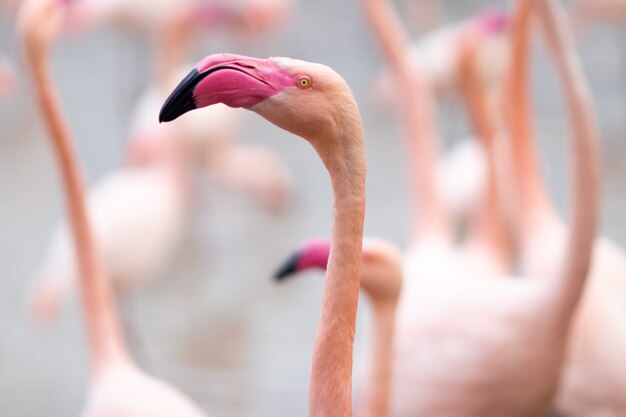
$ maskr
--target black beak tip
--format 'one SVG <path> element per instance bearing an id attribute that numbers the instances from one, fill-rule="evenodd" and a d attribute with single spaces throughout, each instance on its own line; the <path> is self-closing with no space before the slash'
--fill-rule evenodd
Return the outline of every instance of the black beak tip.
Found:
<path id="1" fill-rule="evenodd" d="M 159 114 L 159 123 L 168 122 L 172 121 L 186 113 L 197 108 L 195 100 L 193 96 L 193 91 L 200 80 L 204 77 L 199 75 L 198 70 L 194 68 L 179 84 L 170 95 L 165 102 L 162 107 Z"/>
<path id="2" fill-rule="evenodd" d="M 286 260 L 277 271 L 273 275 L 274 280 L 278 282 L 282 282 L 298 271 L 299 254 L 295 253 Z"/>

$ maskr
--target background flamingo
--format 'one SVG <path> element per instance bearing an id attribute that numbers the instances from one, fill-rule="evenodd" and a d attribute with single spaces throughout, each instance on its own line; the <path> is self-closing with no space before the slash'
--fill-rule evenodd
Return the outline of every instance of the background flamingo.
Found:
<path id="1" fill-rule="evenodd" d="M 492 36 L 484 37 L 480 54 L 477 55 L 477 63 L 482 73 L 481 79 L 488 84 L 496 84 L 502 82 L 508 61 L 507 44 L 503 35 L 506 31 L 507 17 L 503 12 L 493 10 L 481 13 L 469 20 L 442 28 L 421 37 L 410 49 L 410 63 L 420 79 L 421 93 L 432 96 L 429 114 L 436 119 L 442 96 L 451 95 L 459 90 L 461 76 L 458 69 L 461 41 L 468 31 L 478 24 L 491 27 Z M 444 207 L 455 221 L 465 222 L 474 210 L 484 191 L 487 167 L 482 147 L 476 142 L 476 138 L 470 137 L 458 141 L 438 159 L 436 178 L 436 186 Z M 388 94 L 394 90 L 393 74 L 388 69 L 377 78 L 376 89 L 380 95 Z"/>
<path id="2" fill-rule="evenodd" d="M 173 414 L 188 417 L 201 417 L 201 412 L 180 393 L 164 383 L 146 375 L 137 368 L 128 354 L 111 294 L 89 224 L 81 175 L 66 122 L 63 117 L 49 72 L 47 60 L 50 47 L 60 28 L 63 10 L 56 1 L 48 0 L 27 0 L 22 4 L 19 14 L 19 26 L 24 48 L 33 74 L 37 97 L 58 162 L 64 186 L 80 272 L 80 288 L 84 311 L 92 374 L 83 416 L 164 416 Z"/>
<path id="3" fill-rule="evenodd" d="M 579 299 L 586 276 L 590 249 L 596 222 L 597 201 L 590 200 L 584 190 L 596 191 L 595 134 L 590 127 L 583 135 L 572 135 L 571 145 L 574 150 L 575 172 L 573 180 L 574 195 L 573 234 L 570 243 L 573 247 L 560 265 L 565 269 L 548 284 L 530 280 L 468 280 L 479 272 L 471 262 L 461 260 L 452 248 L 441 243 L 437 247 L 425 232 L 418 233 L 405 261 L 405 285 L 399 302 L 392 402 L 392 414 L 398 416 L 421 415 L 458 415 L 460 411 L 465 415 L 543 415 L 549 411 L 557 383 L 569 325 L 573 312 L 572 307 Z M 385 2 L 366 2 L 366 10 L 389 55 L 395 62 L 404 85 L 409 85 L 400 49 L 402 42 L 398 30 L 392 31 L 392 10 Z M 484 112 L 487 108 L 473 69 L 473 88 L 468 91 L 472 112 Z M 490 169 L 486 200 L 493 202 L 497 195 L 494 172 Z M 515 350 L 510 348 L 531 337 L 537 344 Z M 522 387 L 534 386 L 533 391 L 522 394 Z M 494 132 L 484 131 L 486 141 Z M 458 317 L 463 317 L 463 323 L 457 323 Z M 482 36 L 481 30 L 472 36 Z"/>
<path id="4" fill-rule="evenodd" d="M 361 287 L 369 299 L 373 317 L 373 329 L 369 345 L 369 370 L 358 409 L 361 416 L 374 417 L 385 417 L 389 415 L 391 374 L 393 359 L 393 348 L 396 308 L 402 285 L 402 272 L 400 251 L 393 244 L 377 239 L 365 239 L 363 243 L 363 259 Z M 281 281 L 293 274 L 310 269 L 326 269 L 330 250 L 330 241 L 326 239 L 312 239 L 303 243 L 299 248 L 275 274 L 275 279 Z"/>
<path id="5" fill-rule="evenodd" d="M 590 273 L 589 284 L 573 327 L 568 359 L 565 364 L 557 404 L 562 411 L 576 415 L 592 415 L 600 410 L 619 414 L 624 408 L 621 393 L 624 389 L 626 372 L 617 357 L 626 342 L 618 322 L 626 313 L 620 306 L 624 295 L 623 277 L 626 270 L 626 259 L 622 251 L 608 239 L 601 237 L 596 239 L 593 249 L 594 260 Z M 512 79 L 509 88 L 509 120 L 513 142 L 519 201 L 519 240 L 524 243 L 522 254 L 522 268 L 534 276 L 546 279 L 552 276 L 556 260 L 562 257 L 568 234 L 545 188 L 536 158 L 532 130 L 533 119 L 529 104 L 528 75 L 527 63 L 531 2 L 520 2 L 519 8 L 525 11 L 524 18 L 520 17 L 517 29 Z M 563 12 L 558 8 L 543 6 L 539 10 L 546 32 L 551 54 L 561 61 L 571 60 L 572 42 L 562 28 Z M 585 132 L 587 116 L 570 117 L 570 128 L 574 133 Z M 577 89 L 567 95 L 585 102 L 590 100 L 584 90 Z M 572 82 L 562 68 L 560 64 L 559 75 L 566 82 Z"/>

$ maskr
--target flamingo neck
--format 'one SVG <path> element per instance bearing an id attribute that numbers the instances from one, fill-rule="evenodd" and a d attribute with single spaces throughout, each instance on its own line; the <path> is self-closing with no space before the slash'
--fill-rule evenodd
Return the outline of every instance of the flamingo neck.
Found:
<path id="1" fill-rule="evenodd" d="M 598 144 L 598 134 L 591 96 L 575 48 L 567 23 L 566 14 L 558 1 L 548 0 L 537 6 L 543 24 L 546 40 L 560 79 L 564 93 L 570 127 L 570 175 L 572 179 L 570 198 L 571 213 L 567 246 L 563 262 L 563 269 L 555 288 L 564 314 L 563 318 L 568 324 L 582 295 L 592 256 L 592 250 L 598 223 L 600 188 L 600 152 Z"/>
<path id="2" fill-rule="evenodd" d="M 438 149 L 433 105 L 425 84 L 415 73 L 409 61 L 409 44 L 408 37 L 403 28 L 390 3 L 385 0 L 363 0 L 365 11 L 394 75 L 399 107 L 405 125 L 409 160 L 409 174 L 413 208 L 412 212 L 419 214 L 412 219 L 413 236 L 426 235 L 448 236 L 449 232 L 445 214 L 435 186 L 436 164 Z"/>
<path id="3" fill-rule="evenodd" d="M 87 338 L 89 346 L 91 366 L 94 373 L 100 371 L 105 362 L 113 360 L 129 360 L 127 351 L 121 331 L 119 320 L 116 314 L 112 295 L 106 279 L 102 261 L 97 251 L 89 221 L 85 203 L 86 198 L 84 185 L 77 157 L 73 148 L 68 126 L 63 114 L 47 66 L 35 64 L 33 73 L 37 97 L 49 134 L 61 174 L 78 263 L 80 292 L 85 314 Z"/>
<path id="4" fill-rule="evenodd" d="M 385 417 L 389 416 L 391 375 L 392 371 L 393 343 L 395 329 L 395 322 L 396 308 L 395 304 L 373 302 L 373 333 L 371 345 L 372 347 L 370 366 L 359 415 L 362 417 Z"/>
<path id="5" fill-rule="evenodd" d="M 506 227 L 506 220 L 503 214 L 502 204 L 497 179 L 498 167 L 496 163 L 498 157 L 496 141 L 498 129 L 494 113 L 495 104 L 488 95 L 486 88 L 481 81 L 472 64 L 472 54 L 466 64 L 465 72 L 462 83 L 462 93 L 466 101 L 466 106 L 469 112 L 469 117 L 475 131 L 482 142 L 486 152 L 488 166 L 485 192 L 481 204 L 476 213 L 473 227 L 475 231 L 470 235 L 471 244 L 479 246 L 487 246 L 498 252 L 499 256 L 505 266 L 509 266 L 512 262 Z"/>
<path id="6" fill-rule="evenodd" d="M 512 144 L 514 171 L 514 175 L 520 197 L 521 214 L 519 219 L 522 236 L 527 235 L 533 231 L 540 229 L 543 222 L 553 220 L 555 215 L 553 206 L 541 175 L 541 170 L 534 141 L 534 124 L 530 93 L 529 61 L 530 43 L 530 20 L 533 1 L 526 0 L 518 0 L 517 7 L 513 20 L 512 41 L 513 53 L 508 83 L 508 95 L 509 100 L 508 111 L 509 128 Z"/>
<path id="7" fill-rule="evenodd" d="M 354 126 L 344 126 L 343 135 L 333 143 L 340 144 L 332 149 L 327 146 L 315 146 L 329 172 L 333 188 L 334 204 L 330 251 L 325 280 L 320 320 L 313 350 L 313 360 L 309 394 L 309 409 L 311 417 L 352 417 L 352 368 L 353 348 L 361 273 L 363 228 L 365 209 L 365 183 L 366 169 L 362 128 L 359 120 L 354 120 Z"/>

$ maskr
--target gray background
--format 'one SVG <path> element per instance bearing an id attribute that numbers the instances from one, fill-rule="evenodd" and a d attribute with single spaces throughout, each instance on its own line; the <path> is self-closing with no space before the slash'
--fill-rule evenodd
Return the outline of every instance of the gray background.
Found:
<path id="1" fill-rule="evenodd" d="M 249 113 L 245 141 L 267 144 L 280 152 L 297 179 L 297 191 L 291 206 L 283 216 L 267 215 L 244 196 L 229 194 L 209 183 L 201 189 L 190 232 L 175 261 L 156 283 L 120 305 L 135 355 L 143 369 L 178 386 L 213 416 L 305 416 L 310 352 L 318 315 L 322 283 L 321 274 L 311 273 L 286 285 L 275 286 L 268 276 L 297 243 L 312 235 L 328 235 L 330 220 L 330 186 L 325 171 L 308 145 Z M 26 81 L 22 79 L 18 96 L 9 102 L 0 102 L 0 416 L 58 417 L 77 415 L 84 400 L 84 388 L 87 378 L 85 343 L 79 312 L 75 301 L 65 310 L 58 326 L 47 330 L 34 327 L 27 320 L 25 300 L 34 270 L 41 261 L 48 237 L 63 211 L 55 166 Z M 317 0 L 296 2 L 293 17 L 281 33 L 254 40 L 218 38 L 204 39 L 197 56 L 224 51 L 263 56 L 283 55 L 325 63 L 335 68 L 351 84 L 362 109 L 366 129 L 369 172 L 366 232 L 404 245 L 408 220 L 405 161 L 400 131 L 392 110 L 377 104 L 368 88 L 383 61 L 368 29 L 357 1 Z M 59 40 L 53 54 L 53 68 L 89 182 L 93 182 L 121 162 L 129 114 L 151 71 L 148 40 L 119 31 L 102 29 L 80 37 L 66 36 Z M 625 246 L 626 226 L 623 213 L 626 202 L 625 168 L 626 42 L 624 28 L 597 27 L 580 38 L 580 49 L 596 100 L 605 154 L 602 232 Z M 535 64 L 535 97 L 545 173 L 560 208 L 566 200 L 566 127 L 562 118 L 560 94 L 540 52 Z M 441 138 L 447 144 L 469 132 L 456 103 L 447 103 L 441 113 Z M 446 20 L 456 21 L 488 5 L 506 5 L 504 1 L 441 1 Z M 355 369 L 356 388 L 365 353 L 363 348 L 368 337 L 366 301 L 359 317 Z M 5 14 L 0 17 L 0 54 L 17 56 L 13 24 Z M 414 34 L 421 24 L 412 21 Z M 18 74 L 25 72 L 17 63 Z"/>

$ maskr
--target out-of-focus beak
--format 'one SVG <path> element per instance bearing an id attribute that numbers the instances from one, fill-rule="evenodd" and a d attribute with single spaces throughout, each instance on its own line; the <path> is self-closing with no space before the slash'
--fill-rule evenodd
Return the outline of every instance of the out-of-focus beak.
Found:
<path id="1" fill-rule="evenodd" d="M 160 122 L 168 122 L 174 120 L 186 112 L 218 103 L 223 103 L 231 107 L 240 107 L 249 108 L 268 98 L 277 94 L 287 87 L 294 85 L 293 77 L 285 71 L 278 67 L 272 59 L 259 59 L 229 54 L 209 55 L 197 65 L 179 84 L 167 99 L 161 110 L 159 117 Z"/>
<path id="2" fill-rule="evenodd" d="M 273 276 L 277 281 L 281 281 L 287 278 L 294 273 L 313 268 L 325 270 L 327 266 L 330 252 L 330 240 L 327 238 L 313 238 L 303 243 L 281 266 Z"/>
<path id="3" fill-rule="evenodd" d="M 273 276 L 276 281 L 282 281 L 289 277 L 298 271 L 298 264 L 300 256 L 299 251 L 291 255 L 278 269 Z"/>

